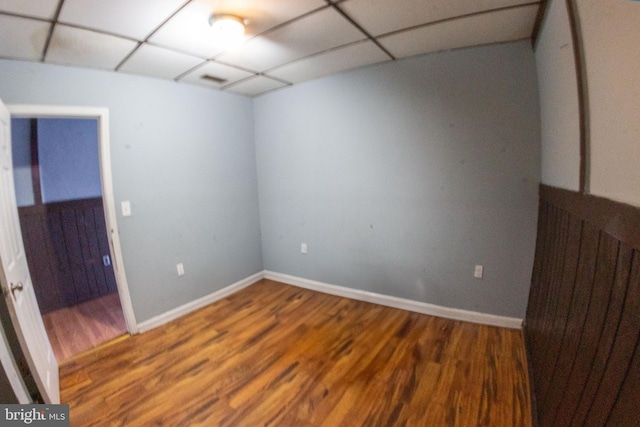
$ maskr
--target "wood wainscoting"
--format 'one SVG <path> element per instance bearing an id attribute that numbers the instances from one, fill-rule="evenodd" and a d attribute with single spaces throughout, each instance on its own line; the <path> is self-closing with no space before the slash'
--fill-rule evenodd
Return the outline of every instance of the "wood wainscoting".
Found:
<path id="1" fill-rule="evenodd" d="M 86 199 L 36 205 L 18 208 L 26 255 L 41 313 L 47 313 L 87 301 L 94 298 L 117 292 L 117 286 L 111 261 L 102 198 Z"/>
<path id="2" fill-rule="evenodd" d="M 638 401 L 640 390 L 640 209 L 606 199 L 541 185 L 538 233 L 532 283 L 524 329 L 531 366 L 539 426 L 637 426 L 639 421 Z"/>
<path id="3" fill-rule="evenodd" d="M 325 294 L 264 279 L 257 283 L 201 309 L 142 334 L 132 336 L 63 363 L 60 368 L 62 402 L 69 404 L 71 425 L 184 426 L 393 426 L 531 426 L 530 396 L 522 331 L 450 320 Z"/>

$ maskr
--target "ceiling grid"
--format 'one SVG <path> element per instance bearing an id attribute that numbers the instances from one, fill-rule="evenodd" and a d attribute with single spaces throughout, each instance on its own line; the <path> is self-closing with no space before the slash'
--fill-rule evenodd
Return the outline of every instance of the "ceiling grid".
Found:
<path id="1" fill-rule="evenodd" d="M 0 0 L 0 58 L 33 61 L 131 73 L 178 81 L 253 96 L 330 74 L 405 57 L 471 46 L 507 42 L 531 38 L 541 2 L 528 0 L 395 0 L 109 0 L 48 0 L 28 1 Z M 246 19 L 246 41 L 239 51 L 224 51 L 210 42 L 211 30 L 207 19 L 214 13 L 229 13 Z"/>

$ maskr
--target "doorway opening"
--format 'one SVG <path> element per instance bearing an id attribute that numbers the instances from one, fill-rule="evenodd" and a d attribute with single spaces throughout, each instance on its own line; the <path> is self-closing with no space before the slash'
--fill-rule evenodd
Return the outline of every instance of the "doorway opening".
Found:
<path id="1" fill-rule="evenodd" d="M 47 334 L 59 364 L 69 358 L 127 333 L 137 332 L 122 263 L 116 225 L 111 180 L 108 134 L 108 115 L 106 109 L 61 107 L 11 106 L 14 159 L 14 176 L 16 195 L 24 245 L 38 303 Z"/>

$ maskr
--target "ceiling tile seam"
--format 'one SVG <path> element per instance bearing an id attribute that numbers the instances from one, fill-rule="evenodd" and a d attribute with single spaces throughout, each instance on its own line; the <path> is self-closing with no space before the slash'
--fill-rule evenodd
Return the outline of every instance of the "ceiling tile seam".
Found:
<path id="1" fill-rule="evenodd" d="M 475 12 L 437 20 L 392 31 L 378 35 L 376 38 L 385 38 L 394 35 L 410 31 L 444 23 L 468 18 L 478 16 L 490 14 L 513 9 L 525 8 L 540 4 L 539 0 L 532 2 L 515 5 L 501 7 Z"/>
<path id="2" fill-rule="evenodd" d="M 227 89 L 237 85 L 245 82 L 249 80 L 261 76 L 258 74 L 255 75 L 246 77 L 226 85 L 222 85 L 219 90 L 227 90 Z"/>
<path id="3" fill-rule="evenodd" d="M 56 25 L 63 6 L 65 0 L 60 0 L 57 7 L 56 11 L 53 17 L 51 26 L 50 26 L 46 41 L 43 50 L 40 61 L 45 62 L 48 51 L 53 34 Z"/>
<path id="4" fill-rule="evenodd" d="M 187 0 L 165 19 L 154 29 L 141 41 L 146 42 L 149 40 L 150 36 L 151 37 L 156 33 L 170 20 L 174 17 L 181 11 L 189 4 L 194 0 Z"/>
<path id="5" fill-rule="evenodd" d="M 267 75 L 265 72 L 263 72 L 259 75 L 276 81 L 292 87 L 293 83 L 280 78 L 279 77 Z"/>
<path id="6" fill-rule="evenodd" d="M 269 73 L 282 67 L 289 65 L 318 56 L 352 46 L 366 42 L 372 40 L 366 38 L 359 40 L 355 41 L 342 45 L 323 50 L 300 58 L 295 59 L 291 61 L 280 64 L 267 70 L 263 71 L 263 73 Z"/>
<path id="7" fill-rule="evenodd" d="M 193 57 L 201 60 L 202 61 L 201 65 L 207 62 L 207 57 L 178 49 L 154 43 L 147 41 L 140 41 L 132 40 L 137 42 L 138 44 L 117 66 L 114 71 L 120 71 L 120 69 L 129 58 L 144 45 L 151 46 L 167 50 L 172 52 L 181 54 Z"/>
<path id="8" fill-rule="evenodd" d="M 185 77 L 198 69 L 204 67 L 207 63 L 211 62 L 206 60 L 202 62 L 178 75 L 178 76 L 173 79 L 174 81 L 178 82 Z"/>
<path id="9" fill-rule="evenodd" d="M 63 21 L 59 20 L 55 22 L 57 26 L 59 25 L 91 32 L 99 34 L 102 34 L 122 39 L 135 42 L 141 42 L 141 40 L 131 37 L 115 33 L 81 25 Z"/>
<path id="10" fill-rule="evenodd" d="M 187 0 L 179 7 L 165 19 L 153 30 L 141 41 L 138 41 L 138 45 L 117 65 L 114 71 L 120 71 L 121 67 L 138 51 L 143 44 L 147 43 L 149 38 L 152 36 L 161 28 L 172 18 L 191 2 L 193 0 Z"/>
<path id="11" fill-rule="evenodd" d="M 258 74 L 252 76 L 248 76 L 244 78 L 239 80 L 220 87 L 220 90 L 226 90 L 233 87 L 248 81 L 257 77 L 263 77 L 280 82 L 289 86 L 293 85 L 294 84 L 271 76 L 264 75 L 264 73 L 256 73 Z"/>
<path id="12" fill-rule="evenodd" d="M 397 59 L 375 38 L 370 34 L 359 24 L 350 16 L 340 8 L 338 4 L 330 3 L 331 7 L 335 10 L 354 26 L 361 32 L 379 48 L 387 55 L 389 56 L 391 60 Z"/>
<path id="13" fill-rule="evenodd" d="M 233 68 L 250 73 L 257 75 L 261 73 L 258 71 L 246 68 L 241 66 L 228 63 L 223 60 L 219 60 L 209 59 L 209 62 L 211 62 L 223 65 L 229 67 Z"/>
<path id="14" fill-rule="evenodd" d="M 139 43 L 171 51 L 177 53 L 182 54 L 200 59 L 205 61 L 210 59 L 206 56 L 194 53 L 177 48 L 175 48 L 158 43 L 149 41 L 142 41 Z"/>
<path id="15" fill-rule="evenodd" d="M 138 43 L 136 47 L 124 57 L 121 62 L 117 64 L 114 70 L 115 71 L 120 71 L 121 67 L 137 52 L 144 43 L 145 42 L 136 42 Z"/>
<path id="16" fill-rule="evenodd" d="M 20 14 L 7 11 L 0 11 L 0 16 L 3 16 L 19 18 L 33 20 L 41 22 L 43 22 L 54 23 L 53 19 L 54 18 L 50 19 L 28 15 L 26 15 Z"/>

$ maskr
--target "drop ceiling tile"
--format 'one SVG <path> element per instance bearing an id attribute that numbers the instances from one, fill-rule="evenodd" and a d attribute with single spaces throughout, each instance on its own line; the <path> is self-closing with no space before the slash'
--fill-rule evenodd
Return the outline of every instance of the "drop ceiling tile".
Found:
<path id="1" fill-rule="evenodd" d="M 2 42 L 0 45 L 0 57 L 18 59 L 39 60 L 42 55 L 50 27 L 52 23 L 29 19 L 0 15 L 0 39 Z"/>
<path id="2" fill-rule="evenodd" d="M 285 83 L 262 76 L 255 76 L 230 87 L 226 90 L 237 93 L 250 96 L 254 96 L 276 89 L 287 86 Z"/>
<path id="3" fill-rule="evenodd" d="M 373 36 L 377 36 L 406 28 L 453 17 L 502 7 L 531 3 L 531 0 L 409 0 L 348 0 L 340 4 L 340 8 L 344 11 Z"/>
<path id="4" fill-rule="evenodd" d="M 212 32 L 208 20 L 212 13 L 228 13 L 236 15 L 248 20 L 246 31 L 248 38 L 296 17 L 327 5 L 323 0 L 297 0 L 290 2 L 279 0 L 194 0 L 172 18 L 150 38 L 150 42 L 205 57 L 212 57 L 221 53 L 221 49 L 212 43 Z"/>
<path id="5" fill-rule="evenodd" d="M 174 79 L 204 61 L 200 58 L 147 44 L 144 44 L 121 66 L 120 71 L 124 71 L 138 74 L 142 74 L 169 79 Z"/>
<path id="6" fill-rule="evenodd" d="M 227 63 L 251 70 L 264 71 L 313 54 L 357 41 L 365 39 L 364 35 L 337 12 L 330 7 L 321 11 L 306 16 L 289 24 L 248 41 L 239 51 L 224 53 L 217 58 Z"/>
<path id="7" fill-rule="evenodd" d="M 219 63 L 209 61 L 203 66 L 198 68 L 179 80 L 182 82 L 186 82 L 217 88 L 243 79 L 252 76 L 252 73 Z M 222 80 L 222 81 L 217 82 L 211 79 L 203 79 L 202 76 L 207 76 Z"/>
<path id="8" fill-rule="evenodd" d="M 399 33 L 380 38 L 379 42 L 395 56 L 399 58 L 432 52 L 477 45 L 518 40 L 530 37 L 537 14 L 538 6 L 533 5 L 483 14 L 449 21 Z"/>
<path id="9" fill-rule="evenodd" d="M 83 66 L 94 68 L 113 69 L 137 46 L 136 42 L 118 37 L 92 31 L 57 24 L 54 29 L 45 61 L 59 64 Z"/>
<path id="10" fill-rule="evenodd" d="M 52 20 L 57 10 L 60 0 L 39 0 L 35 1 L 23 0 L 0 0 L 0 12 L 14 13 L 15 14 Z"/>
<path id="11" fill-rule="evenodd" d="M 385 61 L 391 59 L 383 51 L 372 42 L 367 40 L 325 52 L 293 62 L 269 71 L 268 74 L 293 83 L 298 83 L 304 81 L 350 69 Z"/>
<path id="12" fill-rule="evenodd" d="M 72 24 L 99 30 L 140 40 L 144 40 L 149 34 L 161 24 L 183 4 L 185 0 L 65 0 L 59 16 L 59 22 Z"/>

